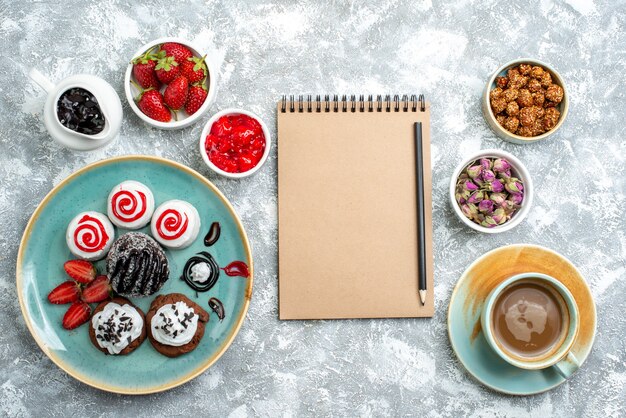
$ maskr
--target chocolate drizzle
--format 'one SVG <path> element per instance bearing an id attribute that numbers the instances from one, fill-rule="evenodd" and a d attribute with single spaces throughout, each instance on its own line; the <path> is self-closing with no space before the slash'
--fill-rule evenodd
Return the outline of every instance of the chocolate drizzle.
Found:
<path id="1" fill-rule="evenodd" d="M 190 258 L 185 264 L 181 278 L 183 280 L 193 289 L 199 292 L 204 292 L 210 290 L 216 283 L 219 277 L 219 267 L 213 257 L 207 251 L 202 251 Z M 211 271 L 209 277 L 205 283 L 199 283 L 194 281 L 191 275 L 193 267 L 200 263 L 207 263 L 210 267 Z"/>
<path id="2" fill-rule="evenodd" d="M 209 246 L 211 246 L 217 242 L 220 236 L 221 230 L 221 228 L 219 222 L 213 222 L 211 225 L 209 230 L 207 234 L 204 239 L 204 245 L 208 247 Z"/>
<path id="3" fill-rule="evenodd" d="M 224 307 L 222 303 L 219 299 L 213 297 L 209 299 L 208 304 L 212 311 L 216 313 L 220 322 L 225 318 L 225 312 Z"/>
<path id="4" fill-rule="evenodd" d="M 113 290 L 117 293 L 124 296 L 145 296 L 150 295 L 158 291 L 169 277 L 169 271 L 167 258 L 159 245 L 150 237 L 141 233 L 128 233 L 123 235 L 115 241 L 107 257 L 107 271 Z"/>

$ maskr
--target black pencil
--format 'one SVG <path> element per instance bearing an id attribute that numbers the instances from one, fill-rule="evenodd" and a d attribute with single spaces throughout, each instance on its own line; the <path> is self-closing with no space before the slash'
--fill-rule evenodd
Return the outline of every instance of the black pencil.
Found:
<path id="1" fill-rule="evenodd" d="M 418 287 L 420 300 L 423 306 L 426 301 L 426 296 L 427 286 L 426 282 L 425 227 L 424 192 L 424 177 L 422 139 L 422 122 L 416 122 L 414 126 L 415 128 L 415 153 L 416 159 L 415 163 L 416 173 L 416 189 L 417 211 L 418 259 Z"/>

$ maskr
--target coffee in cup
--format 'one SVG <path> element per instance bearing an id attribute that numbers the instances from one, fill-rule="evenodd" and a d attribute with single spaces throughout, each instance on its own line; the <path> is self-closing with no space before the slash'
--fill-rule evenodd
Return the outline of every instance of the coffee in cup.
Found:
<path id="1" fill-rule="evenodd" d="M 487 298 L 481 316 L 482 329 L 489 344 L 499 356 L 511 364 L 520 368 L 536 370 L 554 366 L 557 372 L 566 378 L 578 368 L 578 363 L 571 351 L 578 332 L 578 310 L 574 298 L 564 285 L 554 278 L 540 273 L 524 273 L 509 278 L 496 287 Z"/>
<path id="2" fill-rule="evenodd" d="M 550 354 L 553 350 L 561 345 L 565 339 L 569 325 L 569 312 L 563 299 L 557 291 L 549 286 L 530 278 L 526 281 L 516 282 L 503 290 L 495 301 L 491 316 L 491 324 L 496 342 L 508 355 L 522 359 L 538 359 Z"/>

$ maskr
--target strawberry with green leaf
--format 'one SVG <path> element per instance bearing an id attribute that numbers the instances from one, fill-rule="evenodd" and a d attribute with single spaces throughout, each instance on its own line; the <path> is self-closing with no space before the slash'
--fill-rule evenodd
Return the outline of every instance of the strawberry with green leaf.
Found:
<path id="1" fill-rule="evenodd" d="M 157 65 L 155 67 L 155 72 L 158 80 L 164 84 L 168 84 L 172 82 L 180 73 L 180 68 L 178 63 L 173 57 L 169 56 L 165 56 L 158 59 Z"/>
<path id="2" fill-rule="evenodd" d="M 133 66 L 133 74 L 139 85 L 143 88 L 153 88 L 157 89 L 160 87 L 161 83 L 157 77 L 155 70 L 157 63 L 157 59 L 155 55 L 151 54 L 152 48 L 143 55 L 134 59 L 132 62 Z"/>
<path id="3" fill-rule="evenodd" d="M 140 92 L 140 95 L 135 100 L 137 101 L 137 105 L 142 112 L 152 119 L 162 122 L 167 122 L 171 121 L 171 113 L 165 104 L 163 97 L 159 91 L 150 88 L 145 90 L 143 89 L 131 80 L 131 81 Z"/>
<path id="4" fill-rule="evenodd" d="M 206 55 L 203 57 L 193 57 L 189 58 L 181 63 L 181 74 L 187 78 L 190 83 L 194 83 L 199 82 L 204 79 L 207 75 L 207 67 L 205 61 Z"/>

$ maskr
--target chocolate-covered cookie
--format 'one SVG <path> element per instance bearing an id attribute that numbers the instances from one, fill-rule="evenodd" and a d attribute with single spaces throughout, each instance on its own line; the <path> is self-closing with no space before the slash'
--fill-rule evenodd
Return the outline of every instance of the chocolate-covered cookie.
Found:
<path id="1" fill-rule="evenodd" d="M 163 250 L 156 241 L 144 233 L 131 232 L 123 235 L 114 242 L 106 260 L 107 274 L 110 279 L 112 288 L 117 294 L 129 297 L 146 296 L 151 295 L 158 291 L 169 277 L 168 260 Z"/>
<path id="2" fill-rule="evenodd" d="M 156 296 L 146 315 L 148 337 L 154 348 L 162 354 L 169 357 L 176 357 L 194 350 L 200 342 L 204 334 L 205 326 L 209 319 L 209 314 L 203 309 L 184 295 L 179 293 Z"/>
<path id="3" fill-rule="evenodd" d="M 146 337 L 146 323 L 144 313 L 127 299 L 119 297 L 116 297 L 110 300 L 106 301 L 99 304 L 94 311 L 89 328 L 89 335 L 92 343 L 99 350 L 108 355 L 125 355 L 130 353 L 140 346 Z"/>

